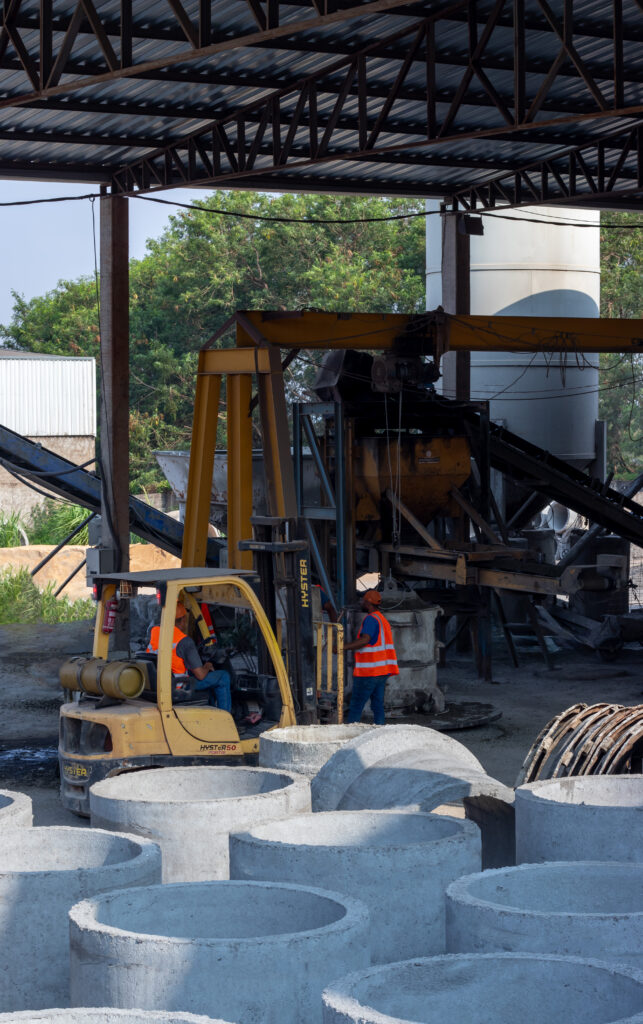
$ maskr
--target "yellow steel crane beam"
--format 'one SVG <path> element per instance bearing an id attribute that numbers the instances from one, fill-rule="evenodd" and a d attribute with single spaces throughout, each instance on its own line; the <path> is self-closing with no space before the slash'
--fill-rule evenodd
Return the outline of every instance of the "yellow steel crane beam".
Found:
<path id="1" fill-rule="evenodd" d="M 405 337 L 416 339 L 420 348 L 424 338 L 426 354 L 432 352 L 438 357 L 446 351 L 494 351 L 619 352 L 643 352 L 643 319 L 626 320 L 585 318 L 486 316 L 455 316 L 436 310 L 421 315 L 391 314 L 302 312 L 269 312 L 245 311 L 237 324 L 237 347 L 255 346 L 258 335 L 277 348 L 390 350 Z"/>

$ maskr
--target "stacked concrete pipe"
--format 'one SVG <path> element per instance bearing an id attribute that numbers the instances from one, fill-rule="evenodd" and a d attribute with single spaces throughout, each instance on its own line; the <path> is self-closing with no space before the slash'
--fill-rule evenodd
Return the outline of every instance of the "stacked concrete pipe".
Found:
<path id="1" fill-rule="evenodd" d="M 258 822 L 280 818 L 311 810 L 310 782 L 304 777 L 288 773 L 248 767 L 180 767 L 147 770 L 118 776 L 97 783 L 90 788 L 91 822 L 93 826 L 150 837 L 160 844 L 163 855 L 163 882 L 174 882 L 225 879 L 229 877 L 228 835 Z"/>
<path id="2" fill-rule="evenodd" d="M 31 827 L 33 822 L 32 801 L 27 795 L 13 791 L 0 789 L 0 835 L 6 828 L 23 827 Z"/>
<path id="3" fill-rule="evenodd" d="M 227 1022 L 208 1017 L 186 1013 L 167 1013 L 155 1011 L 126 1010 L 110 1008 L 93 1008 L 63 1009 L 57 1008 L 38 1011 L 23 1011 L 14 1013 L 0 1014 L 0 1024 L 227 1024 Z"/>
<path id="4" fill-rule="evenodd" d="M 311 782 L 313 811 L 409 808 L 430 812 L 444 803 L 463 801 L 467 815 L 479 825 L 482 835 L 482 867 L 495 867 L 515 863 L 513 807 L 513 791 L 486 774 L 481 764 L 466 747 L 444 734 L 422 726 L 401 725 L 382 727 L 351 740 L 333 755 Z"/>
<path id="5" fill-rule="evenodd" d="M 263 767 L 299 773 L 310 777 L 315 776 L 333 754 L 351 740 L 378 727 L 366 724 L 342 724 L 340 725 L 317 725 L 293 726 L 268 731 L 262 734 L 260 741 L 259 763 Z"/>
<path id="6" fill-rule="evenodd" d="M 161 875 L 161 856 L 159 848 L 149 841 L 103 831 L 70 827 L 16 828 L 0 833 L 0 1011 L 30 1010 L 69 1006 L 69 935 L 68 914 L 70 907 L 80 899 L 115 888 L 143 886 L 159 882 Z"/>
<path id="7" fill-rule="evenodd" d="M 374 964 L 445 951 L 445 890 L 449 883 L 472 868 L 480 868 L 480 832 L 473 823 L 429 814 L 388 811 L 359 811 L 310 814 L 257 826 L 249 832 L 230 836 L 231 878 L 313 884 L 357 897 L 368 906 L 371 918 L 371 951 Z"/>
<path id="8" fill-rule="evenodd" d="M 487 955 L 457 955 L 404 961 L 355 973 L 332 984 L 324 993 L 324 1024 L 489 1024 L 515 1024 L 519 1021 L 545 1021 L 549 1024 L 643 1024 L 643 976 L 638 972 L 588 959 L 507 953 Z"/>
<path id="9" fill-rule="evenodd" d="M 643 863 L 555 862 L 525 865 L 469 875 L 454 881 L 447 890 L 447 951 L 452 953 L 541 952 L 601 959 L 643 968 Z"/>
<path id="10" fill-rule="evenodd" d="M 71 989 L 73 1006 L 102 1005 L 213 1014 L 244 1024 L 313 1024 L 321 1019 L 321 990 L 336 977 L 369 964 L 369 916 L 366 907 L 356 900 L 316 889 L 270 883 L 217 881 L 159 886 L 114 892 L 81 903 L 71 909 Z"/>
<path id="11" fill-rule="evenodd" d="M 643 861 L 643 775 L 595 775 L 554 779 L 523 785 L 516 790 L 516 859 L 518 863 L 553 861 Z"/>

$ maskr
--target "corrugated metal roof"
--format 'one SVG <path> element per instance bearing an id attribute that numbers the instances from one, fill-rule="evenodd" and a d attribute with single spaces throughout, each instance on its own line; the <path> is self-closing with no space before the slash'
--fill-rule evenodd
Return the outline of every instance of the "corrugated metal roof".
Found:
<path id="1" fill-rule="evenodd" d="M 242 46 L 192 59 L 186 34 L 168 6 L 153 0 L 134 0 L 133 62 L 137 65 L 187 54 L 190 59 L 131 77 L 108 77 L 104 51 L 86 21 L 75 39 L 55 95 L 37 96 L 11 42 L 3 52 L 0 35 L 0 175 L 58 177 L 69 180 L 109 181 L 115 171 L 222 118 L 231 117 L 280 90 L 291 89 L 282 99 L 282 143 L 300 95 L 297 82 L 313 74 L 317 75 L 317 114 L 323 125 L 332 117 L 346 69 L 333 69 L 338 60 L 381 42 L 384 50 L 368 57 L 368 131 L 372 128 L 406 57 L 412 37 L 390 38 L 447 6 L 446 0 L 431 0 L 375 14 L 365 2 L 358 16 L 334 24 L 320 24 L 251 46 Z M 426 51 L 421 46 L 408 67 L 402 90 L 384 122 L 376 155 L 361 155 L 357 126 L 361 102 L 355 82 L 343 106 L 325 163 L 303 159 L 309 127 L 305 120 L 294 136 L 291 162 L 275 169 L 268 143 L 260 147 L 252 177 L 232 181 L 242 187 L 329 189 L 355 188 L 382 193 L 407 190 L 414 194 L 443 194 L 487 180 L 492 175 L 549 157 L 581 140 L 605 135 L 625 121 L 608 109 L 615 103 L 615 52 L 610 30 L 614 7 L 601 0 L 574 0 L 572 49 L 558 65 L 542 105 L 533 117 L 533 128 L 511 133 L 499 103 L 513 97 L 515 80 L 512 5 L 507 1 L 481 55 L 482 74 L 474 74 L 446 139 L 427 141 Z M 435 21 L 437 123 L 446 117 L 469 65 L 467 7 L 463 2 Z M 524 0 L 527 107 L 539 91 L 561 51 L 561 39 L 550 22 L 564 19 L 564 0 L 550 0 L 546 11 L 538 0 Z M 637 0 L 622 0 L 623 34 L 622 109 L 643 107 L 643 13 Z M 259 30 L 255 15 L 263 0 L 211 0 L 213 38 L 221 42 Z M 22 0 L 15 23 L 25 49 L 33 56 L 39 52 L 39 0 Z M 120 53 L 120 0 L 101 0 L 97 10 L 117 58 Z M 276 0 L 281 27 L 314 18 L 312 2 Z M 53 47 L 56 54 L 77 2 L 56 0 Z M 478 0 L 475 11 L 478 38 L 493 7 L 493 0 Z M 201 0 L 183 0 L 183 7 L 193 26 L 197 24 Z M 9 106 L 8 99 L 34 92 L 25 104 Z M 496 130 L 497 138 L 458 138 Z M 256 128 L 250 118 L 245 134 L 249 146 Z M 331 11 L 353 6 L 355 0 L 339 0 Z M 546 121 L 566 119 L 567 123 L 541 129 Z M 582 124 L 573 121 L 593 113 L 602 115 Z M 631 153 L 623 167 L 627 171 L 635 157 Z"/>
<path id="2" fill-rule="evenodd" d="M 76 436 L 96 436 L 96 367 L 94 358 L 82 357 L 64 357 L 0 350 L 0 357 L 3 363 L 0 375 L 0 423 L 18 433 L 31 437 Z"/>
<path id="3" fill-rule="evenodd" d="M 40 360 L 68 361 L 79 362 L 85 361 L 95 365 L 95 361 L 93 357 L 81 357 L 49 353 L 44 353 L 21 350 L 11 349 L 0 346 L 0 359 Z"/>

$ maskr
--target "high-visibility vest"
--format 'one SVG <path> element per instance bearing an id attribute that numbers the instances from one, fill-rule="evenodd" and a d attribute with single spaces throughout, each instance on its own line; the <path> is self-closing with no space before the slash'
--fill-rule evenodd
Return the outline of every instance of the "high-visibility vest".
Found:
<path id="1" fill-rule="evenodd" d="M 177 649 L 179 642 L 187 636 L 175 625 L 174 630 L 172 648 L 172 675 L 186 675 L 187 671 L 185 663 L 177 654 Z M 151 653 L 157 653 L 159 648 L 159 642 L 160 626 L 153 626 L 150 632 L 150 639 L 146 650 Z"/>
<path id="2" fill-rule="evenodd" d="M 379 631 L 376 643 L 355 651 L 355 663 L 352 675 L 360 677 L 395 675 L 400 674 L 390 625 L 382 613 L 374 610 L 370 613 L 379 623 Z"/>

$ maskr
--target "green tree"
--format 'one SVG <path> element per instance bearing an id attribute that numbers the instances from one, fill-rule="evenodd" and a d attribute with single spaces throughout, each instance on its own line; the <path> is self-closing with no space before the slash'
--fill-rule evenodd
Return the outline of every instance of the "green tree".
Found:
<path id="1" fill-rule="evenodd" d="M 236 309 L 304 309 L 414 312 L 424 308 L 424 218 L 411 216 L 423 208 L 417 201 L 297 195 L 270 196 L 263 194 L 218 191 L 196 205 L 198 209 L 177 213 L 159 239 L 149 240 L 145 257 L 130 264 L 130 409 L 132 485 L 135 489 L 157 487 L 161 478 L 151 450 L 186 446 L 190 436 L 197 352 Z M 5 345 L 31 351 L 99 355 L 99 336 L 94 279 L 90 277 L 73 282 L 61 282 L 55 290 L 28 302 L 16 295 L 12 321 L 0 330 Z M 262 216 L 309 220 L 358 220 L 362 223 L 328 224 L 283 223 L 260 220 Z M 291 377 L 297 386 L 304 385 L 312 370 L 307 363 Z M 363 223 L 367 219 L 399 215 L 403 220 Z"/>
<path id="2" fill-rule="evenodd" d="M 643 471 L 643 407 L 641 399 L 641 385 L 643 381 L 643 355 L 604 355 L 600 357 L 601 374 L 600 415 L 608 424 L 608 465 L 614 466 L 619 475 L 631 475 Z M 641 215 L 634 213 L 617 213 L 609 211 L 602 216 L 601 239 L 601 317 L 632 318 L 643 318 L 643 227 L 634 227 L 641 224 Z M 607 228 L 606 224 L 619 226 Z"/>

